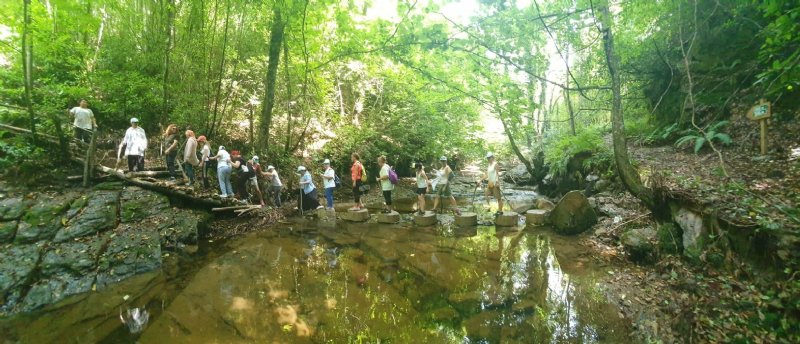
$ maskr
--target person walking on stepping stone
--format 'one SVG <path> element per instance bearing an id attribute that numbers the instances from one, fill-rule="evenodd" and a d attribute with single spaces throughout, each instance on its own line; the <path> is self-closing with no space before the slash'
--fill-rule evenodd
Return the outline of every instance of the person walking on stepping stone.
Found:
<path id="1" fill-rule="evenodd" d="M 425 208 L 426 194 L 430 187 L 430 181 L 427 176 L 425 172 L 423 164 L 419 161 L 414 164 L 416 176 L 416 193 L 418 196 L 418 213 L 422 216 L 425 212 Z"/>
<path id="2" fill-rule="evenodd" d="M 386 162 L 386 156 L 380 156 L 377 161 L 380 169 L 379 177 L 375 179 L 380 182 L 385 202 L 384 203 L 384 208 L 383 213 L 390 213 L 393 211 L 392 206 L 392 191 L 394 187 L 389 177 L 390 170 L 390 166 Z"/>
<path id="3" fill-rule="evenodd" d="M 487 206 L 490 210 L 490 197 L 494 196 L 498 204 L 498 211 L 494 214 L 498 216 L 503 214 L 503 203 L 499 177 L 499 167 L 493 153 L 489 152 L 485 155 L 488 162 L 487 170 L 483 178 L 488 181 L 487 187 L 485 190 L 485 195 Z"/>
<path id="4" fill-rule="evenodd" d="M 360 155 L 357 153 L 353 153 L 351 157 L 353 164 L 351 168 L 351 175 L 353 186 L 353 191 L 355 206 L 348 210 L 357 210 L 364 209 L 364 206 L 361 200 L 362 190 L 363 184 L 367 181 L 363 179 L 366 175 L 363 166 L 360 161 Z"/>
<path id="5" fill-rule="evenodd" d="M 457 203 L 451 192 L 451 183 L 455 176 L 454 173 L 448 164 L 447 157 L 442 155 L 440 158 L 441 168 L 439 171 L 440 178 L 438 183 L 438 187 L 434 201 L 433 209 L 437 209 L 442 197 L 449 197 L 451 205 L 455 214 L 460 216 L 461 212 L 457 207 Z"/>
<path id="6" fill-rule="evenodd" d="M 333 193 L 336 186 L 335 179 L 335 171 L 330 165 L 330 159 L 325 159 L 323 163 L 325 170 L 322 175 L 325 194 L 327 205 L 327 210 L 334 210 L 334 204 Z"/>

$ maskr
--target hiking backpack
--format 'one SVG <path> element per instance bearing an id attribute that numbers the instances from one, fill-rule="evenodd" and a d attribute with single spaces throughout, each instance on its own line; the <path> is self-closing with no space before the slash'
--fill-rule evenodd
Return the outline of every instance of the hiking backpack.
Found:
<path id="1" fill-rule="evenodd" d="M 394 168 L 389 167 L 388 178 L 391 183 L 392 184 L 394 185 L 398 183 L 398 176 L 394 170 L 392 169 Z"/>

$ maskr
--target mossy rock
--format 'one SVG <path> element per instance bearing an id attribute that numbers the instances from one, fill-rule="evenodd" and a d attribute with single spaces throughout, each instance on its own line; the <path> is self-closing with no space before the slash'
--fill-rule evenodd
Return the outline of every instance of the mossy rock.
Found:
<path id="1" fill-rule="evenodd" d="M 101 255 L 98 261 L 97 285 L 99 289 L 132 276 L 157 269 L 161 267 L 161 246 L 158 232 L 153 229 L 128 224 L 124 224 L 115 229 L 105 251 Z"/>
<path id="2" fill-rule="evenodd" d="M 651 263 L 655 262 L 657 256 L 656 247 L 656 243 L 658 234 L 656 230 L 650 227 L 646 227 L 642 228 L 637 228 L 626 231 L 621 238 L 621 242 L 630 256 L 631 260 L 641 263 Z"/>
<path id="3" fill-rule="evenodd" d="M 658 243 L 660 251 L 667 254 L 677 254 L 681 252 L 682 248 L 682 234 L 679 227 L 673 223 L 665 223 L 663 224 L 659 224 L 657 232 L 658 232 Z"/>
<path id="4" fill-rule="evenodd" d="M 550 214 L 550 221 L 553 225 L 556 232 L 563 234 L 572 235 L 581 233 L 592 227 L 597 221 L 597 216 L 586 197 L 579 191 L 569 191 L 557 204 Z"/>
<path id="5" fill-rule="evenodd" d="M 129 223 L 142 220 L 150 216 L 161 215 L 166 213 L 170 208 L 170 203 L 168 198 L 161 194 L 135 187 L 128 187 L 121 193 L 121 204 L 120 219 L 122 223 Z"/>
<path id="6" fill-rule="evenodd" d="M 29 200 L 24 199 L 20 197 L 13 197 L 0 200 L 0 220 L 4 221 L 17 220 L 23 216 L 25 210 L 32 204 Z"/>
<path id="7" fill-rule="evenodd" d="M 26 245 L 10 245 L 0 246 L 0 314 L 12 312 L 20 300 L 23 290 L 30 279 L 39 260 L 41 252 L 41 246 L 37 244 L 30 244 Z"/>
<path id="8" fill-rule="evenodd" d="M 30 243 L 42 240 L 51 240 L 58 230 L 62 228 L 67 219 L 62 219 L 62 215 L 67 211 L 74 200 L 76 196 L 60 196 L 52 198 L 46 198 L 44 196 L 37 198 L 37 204 L 28 209 L 20 221 L 14 241 L 18 243 Z"/>
<path id="9" fill-rule="evenodd" d="M 0 244 L 7 243 L 11 242 L 15 236 L 18 224 L 17 219 L 12 221 L 8 221 L 0 222 Z"/>
<path id="10" fill-rule="evenodd" d="M 95 191 L 90 194 L 87 206 L 79 214 L 69 221 L 68 225 L 57 232 L 54 241 L 61 242 L 76 238 L 90 235 L 116 227 L 117 223 L 117 214 L 119 206 L 119 192 L 105 191 Z"/>

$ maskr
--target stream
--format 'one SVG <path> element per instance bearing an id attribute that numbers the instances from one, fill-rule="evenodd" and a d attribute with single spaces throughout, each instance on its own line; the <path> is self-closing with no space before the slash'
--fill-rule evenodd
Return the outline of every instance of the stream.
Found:
<path id="1" fill-rule="evenodd" d="M 162 270 L 133 277 L 102 291 L 73 296 L 43 310 L 0 320 L 3 342 L 39 343 L 52 342 L 150 343 L 260 342 L 301 343 L 387 343 L 614 343 L 630 341 L 630 324 L 619 316 L 616 308 L 608 303 L 596 280 L 609 271 L 583 255 L 570 239 L 551 234 L 545 229 L 497 228 L 488 225 L 461 229 L 447 224 L 434 227 L 415 227 L 406 213 L 399 224 L 325 222 L 310 218 L 292 218 L 273 227 L 221 242 L 204 242 L 197 253 L 166 256 Z M 131 334 L 121 322 L 119 314 L 132 307 L 143 307 L 151 313 L 149 322 L 141 333 Z"/>

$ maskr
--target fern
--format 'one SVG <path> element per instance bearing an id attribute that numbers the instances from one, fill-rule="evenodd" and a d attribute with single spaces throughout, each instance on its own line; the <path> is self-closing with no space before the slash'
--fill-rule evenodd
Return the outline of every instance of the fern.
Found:
<path id="1" fill-rule="evenodd" d="M 724 145 L 732 144 L 732 139 L 728 134 L 721 132 L 721 129 L 730 122 L 726 120 L 722 120 L 711 125 L 703 133 L 695 129 L 689 129 L 682 132 L 684 135 L 675 142 L 675 146 L 680 148 L 694 141 L 694 153 L 697 154 L 707 142 L 718 142 Z"/>

